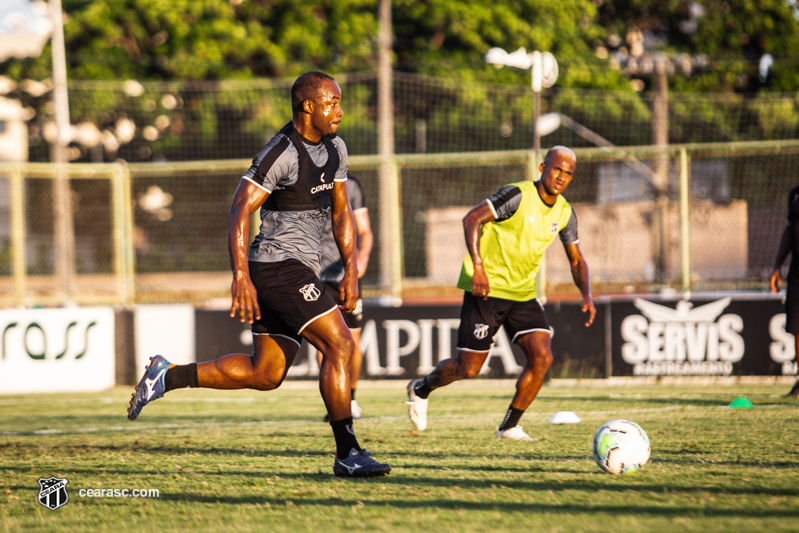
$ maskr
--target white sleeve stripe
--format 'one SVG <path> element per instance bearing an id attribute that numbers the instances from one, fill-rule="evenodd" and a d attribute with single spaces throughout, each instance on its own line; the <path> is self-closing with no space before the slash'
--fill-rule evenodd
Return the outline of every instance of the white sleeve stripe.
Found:
<path id="1" fill-rule="evenodd" d="M 367 211 L 368 209 L 366 207 L 362 207 L 353 210 L 353 213 L 355 213 L 363 211 Z"/>
<path id="2" fill-rule="evenodd" d="M 334 182 L 346 182 L 347 180 L 346 176 L 345 178 L 334 178 Z"/>
<path id="3" fill-rule="evenodd" d="M 250 182 L 265 191 L 271 194 L 272 191 L 260 184 L 259 184 L 250 178 L 246 176 L 242 176 L 242 179 L 246 180 Z"/>
<path id="4" fill-rule="evenodd" d="M 492 203 L 489 199 L 486 199 L 485 202 L 489 207 L 492 213 L 495 218 L 498 218 L 498 215 Z"/>

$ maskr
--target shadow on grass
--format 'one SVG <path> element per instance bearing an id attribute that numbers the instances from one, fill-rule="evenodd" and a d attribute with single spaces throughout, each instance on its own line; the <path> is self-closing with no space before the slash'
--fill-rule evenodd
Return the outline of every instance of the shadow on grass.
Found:
<path id="1" fill-rule="evenodd" d="M 403 467 L 409 469 L 430 469 L 430 461 L 447 460 L 449 469 L 474 469 L 474 463 L 454 464 L 450 462 L 460 459 L 472 461 L 483 460 L 480 470 L 497 471 L 576 472 L 570 469 L 541 469 L 529 463 L 591 461 L 591 455 L 554 455 L 526 451 L 522 453 L 462 453 L 454 451 L 426 452 L 421 450 L 403 451 L 381 451 L 380 446 L 365 445 L 382 460 L 411 460 Z M 297 450 L 258 448 L 240 448 L 201 446 L 189 444 L 180 446 L 144 443 L 133 441 L 128 443 L 97 445 L 74 445 L 70 448 L 75 452 L 105 453 L 110 452 L 168 456 L 179 457 L 189 455 L 267 458 L 272 457 L 298 458 L 309 457 L 332 457 L 333 451 L 332 441 L 330 450 Z M 712 452 L 704 450 L 675 450 L 661 449 L 652 459 L 652 463 L 668 465 L 690 465 L 710 467 L 729 466 L 782 469 L 799 469 L 799 460 L 763 461 L 755 459 L 706 459 Z M 303 435 L 294 433 L 273 432 L 269 438 L 285 438 L 287 442 L 301 438 L 319 438 L 314 434 Z M 494 461 L 514 461 L 523 462 L 519 468 L 492 465 Z M 0 466 L 0 470 L 12 467 Z"/>
<path id="2" fill-rule="evenodd" d="M 633 476 L 610 476 L 601 472 L 535 470 L 520 468 L 476 468 L 469 466 L 438 471 L 439 477 L 407 475 L 403 472 L 413 469 L 402 465 L 395 467 L 392 475 L 379 479 L 380 483 L 397 486 L 399 490 L 414 491 L 436 488 L 466 491 L 469 495 L 477 496 L 477 491 L 490 491 L 501 489 L 536 492 L 565 491 L 585 492 L 586 499 L 600 490 L 605 493 L 633 494 L 638 497 L 647 495 L 678 494 L 687 498 L 705 495 L 763 497 L 799 497 L 799 488 L 785 487 L 732 487 L 680 484 L 672 481 L 652 483 L 643 472 Z M 146 471 L 134 466 L 128 470 L 96 468 L 64 468 L 58 470 L 58 475 L 73 479 L 74 484 L 79 482 L 73 476 L 83 476 L 89 480 L 110 474 L 130 478 L 129 485 L 141 476 L 171 478 L 170 487 L 174 488 L 180 479 L 223 477 L 231 479 L 231 483 L 244 482 L 247 486 L 267 486 L 266 480 L 281 479 L 289 483 L 312 480 L 320 482 L 339 482 L 332 474 L 332 455 L 314 469 L 309 465 L 307 472 L 283 471 L 280 464 L 267 464 L 259 471 L 246 471 L 231 469 L 220 470 L 217 465 L 209 465 L 209 471 L 198 469 L 166 470 L 158 468 Z M 489 477 L 477 479 L 462 478 L 464 472 L 519 473 L 549 473 L 581 476 L 577 479 L 555 478 L 543 481 L 539 479 L 509 479 L 505 477 Z M 204 502 L 250 503 L 264 500 L 253 497 L 189 495 L 169 493 L 169 489 L 163 489 L 160 499 L 190 500 L 195 497 Z M 9 471 L 30 476 L 31 466 L 21 467 L 0 467 L 0 471 Z M 33 482 L 29 485 L 5 485 L 7 489 L 30 491 L 35 494 L 38 489 Z M 761 516 L 780 516 L 784 511 L 787 516 L 799 516 L 799 509 L 793 509 L 767 514 Z M 408 501 L 415 506 L 429 505 L 425 502 Z M 316 500 L 309 500 L 307 504 L 315 504 Z M 353 482 L 369 482 L 369 480 L 357 480 Z M 740 511 L 748 515 L 754 511 Z M 425 470 L 429 473 L 431 469 L 428 465 Z M 255 481 L 265 480 L 263 485 Z M 123 478 L 118 483 L 127 483 Z"/>
<path id="3" fill-rule="evenodd" d="M 365 498 L 356 500 L 321 498 L 263 498 L 255 496 L 216 496 L 197 494 L 162 494 L 161 499 L 178 502 L 241 504 L 251 505 L 257 503 L 275 505 L 342 507 L 352 506 L 383 507 L 387 509 L 451 510 L 542 513 L 595 516 L 599 513 L 613 515 L 661 517 L 696 517 L 753 518 L 792 518 L 799 517 L 799 509 L 747 509 L 709 508 L 697 506 L 612 505 L 552 504 L 522 502 L 514 503 L 478 501 L 465 501 L 461 499 L 427 499 L 423 501 L 394 499 L 389 501 Z M 402 483 L 401 477 L 378 479 L 378 483 Z M 552 486 L 548 485 L 539 490 L 550 490 Z"/>
<path id="4" fill-rule="evenodd" d="M 414 478 L 392 475 L 378 479 L 338 480 L 328 473 L 304 474 L 289 474 L 278 472 L 258 474 L 258 477 L 278 478 L 289 481 L 328 480 L 333 483 L 360 484 L 364 497 L 349 499 L 334 497 L 317 498 L 279 497 L 245 494 L 212 495 L 199 493 L 161 491 L 158 502 L 240 505 L 266 504 L 278 507 L 305 507 L 316 506 L 332 508 L 359 507 L 430 511 L 454 510 L 561 514 L 594 518 L 599 514 L 618 515 L 655 518 L 716 517 L 728 519 L 767 518 L 799 518 L 799 510 L 773 507 L 752 509 L 679 505 L 614 505 L 556 504 L 532 503 L 528 501 L 511 502 L 497 501 L 470 501 L 462 499 L 423 498 L 417 499 L 399 499 L 394 495 L 385 499 L 365 497 L 372 484 L 411 486 L 423 485 L 453 489 L 483 489 L 491 491 L 506 489 L 547 492 L 553 490 L 578 490 L 593 494 L 598 488 L 596 484 L 579 483 L 507 482 L 500 480 L 473 481 Z M 707 493 L 729 495 L 797 496 L 797 490 L 722 489 L 715 487 L 681 487 L 637 484 L 633 486 L 602 486 L 602 490 L 620 493 L 634 492 L 637 496 L 675 491 L 681 491 L 686 498 L 695 493 Z M 6 485 L 8 490 L 29 492 L 31 501 L 35 499 L 39 487 L 14 485 Z M 250 485 L 245 490 L 257 490 L 259 485 Z M 228 473 L 232 475 L 252 476 L 250 473 Z M 471 493 L 470 497 L 481 498 L 481 493 Z"/>

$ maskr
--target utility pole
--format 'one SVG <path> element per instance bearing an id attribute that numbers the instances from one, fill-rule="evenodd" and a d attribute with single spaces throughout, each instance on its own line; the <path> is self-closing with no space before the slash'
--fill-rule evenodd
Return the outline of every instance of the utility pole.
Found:
<path id="1" fill-rule="evenodd" d="M 55 253 L 56 273 L 61 285 L 62 298 L 65 302 L 71 300 L 74 289 L 75 265 L 75 240 L 72 213 L 71 188 L 66 166 L 68 162 L 67 148 L 71 138 L 70 128 L 65 49 L 61 0 L 50 0 L 50 9 L 52 27 L 53 80 L 54 84 L 53 98 L 57 131 L 57 138 L 52 148 L 51 160 L 55 165 L 56 173 L 53 186 L 53 208 L 55 239 Z"/>
<path id="2" fill-rule="evenodd" d="M 400 223 L 399 174 L 394 155 L 394 145 L 392 59 L 392 37 L 391 0 L 380 0 L 379 9 L 378 118 L 378 148 L 381 161 L 379 172 L 379 192 L 380 282 L 383 291 L 388 291 L 395 300 L 401 297 L 402 291 L 402 235 Z"/>

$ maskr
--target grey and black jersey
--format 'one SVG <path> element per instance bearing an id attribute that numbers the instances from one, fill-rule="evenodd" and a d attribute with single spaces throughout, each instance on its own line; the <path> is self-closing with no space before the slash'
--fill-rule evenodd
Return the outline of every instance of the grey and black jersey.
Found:
<path id="1" fill-rule="evenodd" d="M 329 283 L 338 283 L 343 279 L 345 271 L 342 259 L 332 231 L 332 221 L 328 220 L 325 230 L 323 242 L 323 253 L 321 261 L 321 269 L 319 277 L 322 281 Z M 353 214 L 359 211 L 367 209 L 365 204 L 363 187 L 359 179 L 353 175 L 349 175 L 346 184 L 350 204 Z M 360 248 L 360 241 L 356 244 Z"/>
<path id="2" fill-rule="evenodd" d="M 322 242 L 326 223 L 330 220 L 332 194 L 334 181 L 343 182 L 347 180 L 348 157 L 345 142 L 337 137 L 333 139 L 322 138 L 317 144 L 303 138 L 290 123 L 273 137 L 255 157 L 251 166 L 242 178 L 271 193 L 260 209 L 261 226 L 259 233 L 250 246 L 248 257 L 250 261 L 271 263 L 291 259 L 297 259 L 319 273 L 322 253 Z"/>
<path id="3" fill-rule="evenodd" d="M 522 196 L 521 190 L 515 186 L 504 186 L 486 200 L 489 206 L 496 217 L 496 221 L 500 222 L 509 218 L 516 212 L 521 202 Z M 577 218 L 573 208 L 570 217 L 567 223 L 559 233 L 559 236 L 563 244 L 575 243 L 579 242 L 577 227 Z"/>

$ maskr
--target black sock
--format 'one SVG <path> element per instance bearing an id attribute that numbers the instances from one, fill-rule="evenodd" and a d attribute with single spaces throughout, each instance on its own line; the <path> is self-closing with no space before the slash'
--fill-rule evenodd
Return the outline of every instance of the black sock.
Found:
<path id="1" fill-rule="evenodd" d="M 524 412 L 524 410 L 516 409 L 511 406 L 508 410 L 503 421 L 498 428 L 500 431 L 517 426 L 520 419 Z"/>
<path id="2" fill-rule="evenodd" d="M 352 388 L 351 391 L 351 400 L 353 401 L 355 400 L 356 390 L 357 389 Z"/>
<path id="3" fill-rule="evenodd" d="M 165 392 L 176 389 L 189 387 L 196 388 L 200 385 L 198 385 L 197 363 L 191 363 L 187 365 L 176 365 L 168 369 L 165 375 Z"/>
<path id="4" fill-rule="evenodd" d="M 426 377 L 416 383 L 418 384 L 414 387 L 414 391 L 417 396 L 422 399 L 427 399 L 432 391 L 433 389 L 428 386 L 426 381 Z"/>
<path id="5" fill-rule="evenodd" d="M 354 448 L 359 452 L 361 449 L 354 434 L 352 416 L 342 420 L 330 422 L 336 443 L 337 455 L 338 459 L 345 459 L 349 456 L 350 450 Z"/>

